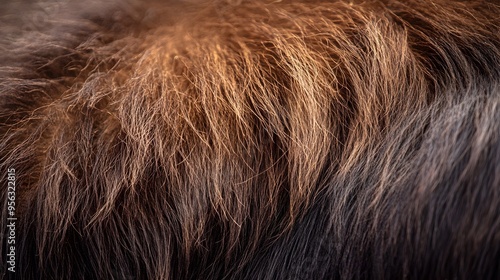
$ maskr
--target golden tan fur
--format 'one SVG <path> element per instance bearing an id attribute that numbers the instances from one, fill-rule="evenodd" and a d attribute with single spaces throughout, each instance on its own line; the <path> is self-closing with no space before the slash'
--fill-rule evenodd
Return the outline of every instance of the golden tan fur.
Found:
<path id="1" fill-rule="evenodd" d="M 356 279 L 468 279 L 476 277 L 495 279 L 499 275 L 500 233 L 500 89 L 500 6 L 483 1 L 369 1 L 246 1 L 229 3 L 216 1 L 124 1 L 73 3 L 60 1 L 5 4 L 0 43 L 0 172 L 15 167 L 18 178 L 18 267 L 15 277 L 26 279 Z M 29 22 L 50 3 L 57 4 L 42 25 Z M 26 16 L 12 16 L 26 9 Z"/>

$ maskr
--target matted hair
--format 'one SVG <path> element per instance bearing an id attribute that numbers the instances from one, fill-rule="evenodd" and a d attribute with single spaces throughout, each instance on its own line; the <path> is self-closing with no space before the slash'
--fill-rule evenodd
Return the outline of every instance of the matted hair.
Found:
<path id="1" fill-rule="evenodd" d="M 31 279 L 500 279 L 500 7 L 496 1 L 403 0 L 325 1 L 155 1 L 125 0 L 101 1 L 23 0 L 0 4 L 0 93 L 1 259 L 3 278 Z M 16 179 L 15 273 L 8 272 L 7 173 L 14 168 Z"/>

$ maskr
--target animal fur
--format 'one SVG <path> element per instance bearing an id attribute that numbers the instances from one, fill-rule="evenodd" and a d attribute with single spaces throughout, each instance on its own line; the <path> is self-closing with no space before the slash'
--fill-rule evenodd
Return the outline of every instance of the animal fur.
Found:
<path id="1" fill-rule="evenodd" d="M 1 244 L 1 272 L 4 279 L 486 279 L 500 279 L 500 7 L 497 1 L 404 0 L 326 1 L 143 1 L 139 0 L 107 1 L 18 0 L 0 4 L 0 125 L 1 223 L 4 233 Z M 15 167 L 17 179 L 16 208 L 16 273 L 6 271 L 7 169 Z"/>

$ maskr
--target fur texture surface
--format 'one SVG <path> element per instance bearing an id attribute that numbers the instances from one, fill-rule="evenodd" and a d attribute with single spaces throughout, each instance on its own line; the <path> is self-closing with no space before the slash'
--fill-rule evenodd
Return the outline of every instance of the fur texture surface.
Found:
<path id="1" fill-rule="evenodd" d="M 0 124 L 1 274 L 6 279 L 500 279 L 500 5 L 495 1 L 404 0 L 324 1 L 146 1 L 136 0 L 90 1 L 26 0 L 0 3 Z M 16 169 L 16 273 L 7 272 L 7 174 L 10 168 Z"/>

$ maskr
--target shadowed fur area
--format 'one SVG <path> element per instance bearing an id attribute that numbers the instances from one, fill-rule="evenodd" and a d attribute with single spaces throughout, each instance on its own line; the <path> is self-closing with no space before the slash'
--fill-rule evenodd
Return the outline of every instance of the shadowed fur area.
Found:
<path id="1" fill-rule="evenodd" d="M 5 279 L 500 279 L 500 8 L 498 1 L 409 0 L 315 1 L 222 1 L 182 0 L 159 1 L 121 0 L 105 1 L 21 0 L 0 3 L 0 138 L 1 210 L 0 275 Z M 16 272 L 8 272 L 7 174 L 12 167 L 16 173 Z"/>

